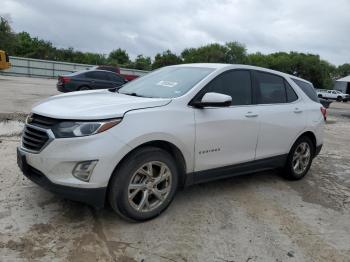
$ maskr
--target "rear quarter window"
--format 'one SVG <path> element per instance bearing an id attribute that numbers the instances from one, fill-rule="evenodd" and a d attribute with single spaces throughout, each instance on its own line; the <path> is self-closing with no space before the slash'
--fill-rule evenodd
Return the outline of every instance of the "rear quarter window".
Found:
<path id="1" fill-rule="evenodd" d="M 319 102 L 319 100 L 316 92 L 312 84 L 297 79 L 291 78 L 293 82 L 297 84 L 306 95 L 312 100 L 316 102 Z"/>

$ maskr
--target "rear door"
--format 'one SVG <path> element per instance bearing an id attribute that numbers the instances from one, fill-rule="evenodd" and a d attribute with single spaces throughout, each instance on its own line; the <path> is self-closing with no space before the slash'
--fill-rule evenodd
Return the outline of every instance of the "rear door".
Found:
<path id="1" fill-rule="evenodd" d="M 283 77 L 273 74 L 260 71 L 254 71 L 254 94 L 257 110 L 259 114 L 260 128 L 255 159 L 261 159 L 288 154 L 291 145 L 296 138 L 296 137 L 306 126 L 305 109 L 301 100 L 288 82 Z"/>
<path id="2" fill-rule="evenodd" d="M 101 71 L 92 71 L 86 73 L 86 76 L 89 81 L 89 85 L 94 89 L 105 89 L 112 88 L 113 86 L 112 82 L 111 82 L 107 72 Z"/>
<path id="3" fill-rule="evenodd" d="M 198 95 L 195 99 L 200 100 L 206 92 L 216 92 L 232 96 L 232 105 L 228 107 L 210 107 L 199 109 L 195 107 L 196 138 L 195 147 L 195 171 L 205 170 L 247 162 L 254 160 L 256 143 L 258 134 L 258 125 L 257 115 L 252 104 L 252 96 L 251 75 L 249 70 L 230 70 L 219 75 L 206 86 Z"/>

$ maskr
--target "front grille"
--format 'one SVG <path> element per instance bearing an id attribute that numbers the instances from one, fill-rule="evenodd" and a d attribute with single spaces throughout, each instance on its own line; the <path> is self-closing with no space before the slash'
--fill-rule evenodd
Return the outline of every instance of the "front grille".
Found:
<path id="1" fill-rule="evenodd" d="M 34 128 L 27 125 L 26 125 L 23 132 L 22 137 L 22 144 L 24 148 L 34 151 L 38 152 L 39 151 L 44 147 L 49 140 L 49 136 L 48 135 L 45 131 Z"/>
<path id="2" fill-rule="evenodd" d="M 57 119 L 47 117 L 35 114 L 34 113 L 31 117 L 30 122 L 29 124 L 37 126 L 42 128 L 49 129 L 54 125 L 60 121 Z"/>

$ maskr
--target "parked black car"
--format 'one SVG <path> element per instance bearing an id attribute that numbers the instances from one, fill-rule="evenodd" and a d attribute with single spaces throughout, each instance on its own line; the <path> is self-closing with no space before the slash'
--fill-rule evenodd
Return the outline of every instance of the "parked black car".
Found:
<path id="1" fill-rule="evenodd" d="M 63 92 L 67 92 L 83 90 L 102 89 L 114 88 L 121 86 L 127 82 L 123 77 L 115 73 L 109 71 L 101 70 L 89 70 L 77 72 L 62 76 L 59 76 L 57 86 L 57 90 Z"/>

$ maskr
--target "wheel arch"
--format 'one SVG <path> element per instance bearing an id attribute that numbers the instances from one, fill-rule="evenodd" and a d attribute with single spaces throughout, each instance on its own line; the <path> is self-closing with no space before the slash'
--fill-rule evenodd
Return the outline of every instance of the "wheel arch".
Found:
<path id="1" fill-rule="evenodd" d="M 297 138 L 298 139 L 295 139 L 294 143 L 293 143 L 291 148 L 292 148 L 296 141 L 302 137 L 305 136 L 309 138 L 312 142 L 313 143 L 314 151 L 315 151 L 317 146 L 317 142 L 316 135 L 315 136 L 314 132 L 307 130 L 309 131 L 306 131 L 300 134 Z"/>
<path id="2" fill-rule="evenodd" d="M 115 172 L 124 161 L 133 153 L 141 148 L 146 147 L 156 147 L 164 150 L 170 154 L 174 159 L 177 167 L 178 168 L 179 180 L 179 186 L 180 188 L 184 187 L 186 180 L 186 171 L 187 166 L 185 158 L 183 154 L 179 148 L 171 142 L 163 140 L 154 140 L 146 142 L 145 142 L 135 147 L 131 150 L 125 155 L 123 157 L 117 164 L 114 169 L 111 177 L 109 178 L 108 187 L 109 189 L 109 185 Z"/>

